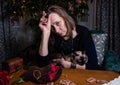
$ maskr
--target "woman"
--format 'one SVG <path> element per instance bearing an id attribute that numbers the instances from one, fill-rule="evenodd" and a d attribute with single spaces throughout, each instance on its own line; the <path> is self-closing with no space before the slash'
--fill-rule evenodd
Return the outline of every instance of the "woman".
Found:
<path id="1" fill-rule="evenodd" d="M 56 61 L 59 61 L 59 64 L 63 66 L 64 68 L 68 68 L 85 69 L 98 69 L 98 62 L 95 47 L 90 33 L 88 29 L 82 26 L 76 25 L 75 25 L 74 21 L 71 16 L 69 16 L 63 8 L 55 5 L 54 5 L 50 7 L 49 7 L 47 11 L 43 11 L 43 14 L 40 20 L 39 26 L 42 32 L 41 40 L 39 50 L 40 59 L 39 60 L 40 65 L 43 66 L 48 64 L 55 60 L 55 59 L 52 58 L 59 56 L 57 55 L 53 56 L 53 54 L 58 54 L 56 53 L 62 54 L 58 57 L 61 57 Z M 86 59 L 86 63 L 81 63 L 80 57 L 75 57 L 78 56 L 82 56 L 85 58 L 82 60 Z M 88 56 L 88 60 L 87 62 L 87 58 Z"/>

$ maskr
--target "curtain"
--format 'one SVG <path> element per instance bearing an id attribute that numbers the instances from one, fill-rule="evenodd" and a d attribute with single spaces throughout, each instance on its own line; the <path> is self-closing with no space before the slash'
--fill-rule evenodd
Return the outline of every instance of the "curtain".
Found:
<path id="1" fill-rule="evenodd" d="M 16 43 L 15 34 L 19 27 L 17 25 L 13 26 L 11 26 L 13 25 L 9 23 L 11 23 L 9 18 L 5 17 L 4 15 L 5 9 L 4 11 L 5 5 L 7 2 L 7 0 L 0 0 L 0 70 L 1 68 L 1 63 L 7 59 L 8 59 L 17 55 L 18 55 L 18 47 Z"/>
<path id="2" fill-rule="evenodd" d="M 119 44 L 120 40 L 120 1 L 118 0 L 97 0 L 96 7 L 97 5 L 96 18 L 96 22 L 97 30 L 101 30 L 106 32 L 108 35 L 107 44 L 106 46 L 107 50 L 111 50 L 115 51 L 120 57 L 120 42 Z"/>
<path id="3" fill-rule="evenodd" d="M 24 19 L 22 19 L 18 21 L 14 22 L 14 25 L 10 19 L 10 16 L 6 17 L 4 12 L 5 12 L 5 6 L 7 2 L 8 4 L 8 0 L 0 0 L 0 70 L 1 68 L 2 62 L 3 62 L 8 59 L 16 57 L 26 57 L 27 55 L 27 59 L 29 59 L 30 61 L 30 56 L 33 56 L 34 52 L 33 49 L 35 48 L 34 43 L 36 46 L 36 42 L 39 42 L 39 36 L 40 36 L 39 34 L 40 30 L 37 28 L 35 28 L 35 29 L 25 25 L 26 20 Z M 29 50 L 30 47 L 30 52 Z M 32 57 L 31 59 L 32 62 Z M 37 35 L 38 37 L 36 37 Z"/>

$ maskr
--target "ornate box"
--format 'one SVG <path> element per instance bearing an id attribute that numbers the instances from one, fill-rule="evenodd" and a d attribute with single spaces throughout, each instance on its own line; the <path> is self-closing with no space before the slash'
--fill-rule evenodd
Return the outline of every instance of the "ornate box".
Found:
<path id="1" fill-rule="evenodd" d="M 10 59 L 4 62 L 3 61 L 2 68 L 4 70 L 6 70 L 10 73 L 16 72 L 17 71 L 23 67 L 23 59 L 19 57 L 15 57 L 17 58 Z"/>

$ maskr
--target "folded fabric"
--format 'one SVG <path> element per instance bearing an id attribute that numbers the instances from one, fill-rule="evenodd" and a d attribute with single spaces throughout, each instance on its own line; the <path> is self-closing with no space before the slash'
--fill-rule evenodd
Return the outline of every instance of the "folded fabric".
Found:
<path id="1" fill-rule="evenodd" d="M 62 68 L 59 66 L 53 65 L 55 64 L 52 64 L 48 65 L 44 67 L 41 68 L 36 66 L 31 66 L 28 71 L 26 71 L 23 75 L 22 73 L 21 78 L 23 78 L 23 80 L 27 81 L 31 81 L 35 83 L 45 84 L 49 82 L 53 82 L 57 80 L 60 76 L 62 72 Z"/>
<path id="2" fill-rule="evenodd" d="M 4 70 L 5 71 L 0 71 L 0 85 L 9 85 L 10 78 L 8 72 Z"/>

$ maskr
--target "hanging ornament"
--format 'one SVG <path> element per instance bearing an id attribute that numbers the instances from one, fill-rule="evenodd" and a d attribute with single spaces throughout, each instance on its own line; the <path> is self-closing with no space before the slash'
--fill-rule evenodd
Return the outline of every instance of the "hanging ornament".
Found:
<path id="1" fill-rule="evenodd" d="M 81 4 L 82 1 L 80 0 L 76 0 L 77 5 L 78 4 Z"/>
<path id="2" fill-rule="evenodd" d="M 16 11 L 13 11 L 13 14 L 16 14 Z"/>
<path id="3" fill-rule="evenodd" d="M 22 0 L 23 3 L 27 2 L 25 1 L 27 0 Z"/>
<path id="4" fill-rule="evenodd" d="M 14 15 L 10 17 L 12 23 L 15 24 L 18 20 L 19 22 L 19 20 L 18 16 Z"/>
<path id="5" fill-rule="evenodd" d="M 68 6 L 69 6 L 68 10 L 71 11 L 72 14 L 74 10 L 73 5 L 71 2 L 68 2 Z"/>
<path id="6" fill-rule="evenodd" d="M 15 0 L 12 0 L 13 4 L 15 4 Z"/>
<path id="7" fill-rule="evenodd" d="M 86 4 L 87 4 L 87 1 L 89 0 L 83 0 L 83 3 Z"/>
<path id="8" fill-rule="evenodd" d="M 85 9 L 82 9 L 82 14 L 86 13 L 85 12 Z"/>
<path id="9" fill-rule="evenodd" d="M 36 7 L 32 6 L 32 10 L 36 9 L 34 8 Z"/>
<path id="10" fill-rule="evenodd" d="M 24 9 L 27 7 L 24 5 L 22 5 L 21 8 Z"/>

